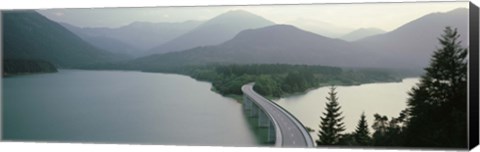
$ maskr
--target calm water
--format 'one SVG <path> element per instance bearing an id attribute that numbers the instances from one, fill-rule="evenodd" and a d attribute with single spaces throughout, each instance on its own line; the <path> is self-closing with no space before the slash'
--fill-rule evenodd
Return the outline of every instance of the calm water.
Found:
<path id="1" fill-rule="evenodd" d="M 116 71 L 98 71 L 64 70 L 54 74 L 40 74 L 7 78 L 3 79 L 3 135 L 6 140 L 50 141 L 120 143 L 161 144 L 191 145 L 232 146 L 257 146 L 258 142 L 242 112 L 240 103 L 210 91 L 211 83 L 200 82 L 185 76 L 168 74 Z"/>
<path id="2" fill-rule="evenodd" d="M 336 90 L 339 104 L 343 113 L 346 130 L 344 133 L 348 133 L 353 132 L 360 118 L 361 113 L 365 111 L 366 118 L 372 134 L 373 130 L 371 127 L 374 119 L 373 115 L 377 113 L 388 116 L 389 120 L 393 117 L 398 117 L 400 111 L 406 108 L 406 102 L 408 98 L 408 93 L 413 86 L 420 81 L 418 78 L 409 78 L 397 83 L 374 83 L 355 86 L 338 86 Z M 316 130 L 310 134 L 315 140 L 318 139 L 317 133 L 319 129 L 320 120 L 320 116 L 323 116 L 322 112 L 324 112 L 326 102 L 328 101 L 324 98 L 328 96 L 329 87 L 323 87 L 310 91 L 303 95 L 289 97 L 280 99 L 275 101 L 294 115 L 306 126 Z"/>

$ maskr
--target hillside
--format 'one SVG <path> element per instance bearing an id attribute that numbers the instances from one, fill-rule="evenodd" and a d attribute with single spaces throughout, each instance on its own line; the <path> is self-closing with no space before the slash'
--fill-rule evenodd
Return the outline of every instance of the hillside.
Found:
<path id="1" fill-rule="evenodd" d="M 219 45 L 195 48 L 179 52 L 175 52 L 157 55 L 153 55 L 137 59 L 128 63 L 135 68 L 145 69 L 187 65 L 194 65 L 210 63 L 232 63 L 243 64 L 266 63 L 270 64 L 274 63 L 291 64 L 328 65 L 329 66 L 349 66 L 353 65 L 361 67 L 373 66 L 371 60 L 365 57 L 370 55 L 364 51 L 359 51 L 360 48 L 342 40 L 329 38 L 305 31 L 289 25 L 275 25 L 266 27 L 242 31 L 232 39 Z"/>
<path id="2" fill-rule="evenodd" d="M 250 13 L 245 11 L 230 11 L 219 15 L 205 22 L 194 29 L 164 44 L 157 47 L 152 48 L 149 52 L 149 54 L 158 54 L 162 53 L 180 51 L 197 47 L 202 46 L 217 45 L 228 40 L 232 38 L 241 31 L 248 29 L 250 29 L 273 25 L 274 23 L 263 18 Z"/>
<path id="3" fill-rule="evenodd" d="M 105 42 L 108 38 L 110 42 L 114 41 L 121 42 L 123 46 L 129 46 L 129 49 L 133 49 L 132 53 L 136 53 L 133 55 L 139 55 L 145 53 L 145 51 L 152 48 L 165 43 L 193 29 L 202 23 L 201 21 L 187 21 L 183 22 L 160 22 L 156 23 L 150 22 L 134 22 L 130 24 L 124 26 L 112 28 L 108 27 L 79 27 L 65 23 L 60 23 L 74 33 L 85 39 L 86 41 L 90 41 L 90 39 L 97 39 L 101 37 Z M 115 51 L 115 47 L 107 50 L 111 50 Z M 100 44 L 99 47 L 105 47 Z"/>
<path id="4" fill-rule="evenodd" d="M 318 65 L 357 68 L 377 68 L 401 70 L 408 70 L 415 73 L 422 70 L 429 61 L 431 54 L 438 45 L 437 37 L 442 33 L 445 26 L 450 25 L 459 28 L 459 32 L 463 35 L 460 39 L 466 42 L 466 35 L 464 34 L 467 29 L 467 9 L 459 9 L 444 13 L 437 13 L 429 14 L 408 23 L 393 31 L 368 37 L 354 42 L 348 42 L 343 40 L 330 38 L 300 29 L 290 25 L 274 25 L 253 29 L 243 30 L 231 39 L 218 45 L 202 46 L 182 51 L 151 55 L 117 65 L 101 65 L 106 68 L 111 67 L 140 70 L 173 69 L 187 65 L 222 64 L 296 64 Z"/>
<path id="5" fill-rule="evenodd" d="M 348 41 L 354 41 L 367 37 L 384 33 L 386 32 L 382 30 L 377 28 L 361 28 L 344 35 L 341 37 L 339 38 Z"/>
<path id="6" fill-rule="evenodd" d="M 365 38 L 354 42 L 355 44 L 360 45 L 379 55 L 382 60 L 380 61 L 385 67 L 402 68 L 417 68 L 417 69 L 425 67 L 429 62 L 430 57 L 439 45 L 437 38 L 442 34 L 445 27 L 448 26 L 458 28 L 458 31 L 461 36 L 459 39 L 464 47 L 468 47 L 468 9 L 464 8 L 460 8 L 444 13 L 435 13 L 429 14 L 408 23 L 390 32 Z"/>
<path id="7" fill-rule="evenodd" d="M 346 34 L 351 31 L 353 31 L 356 29 L 352 29 L 348 27 L 343 27 L 343 26 L 325 22 L 317 20 L 300 18 L 287 22 L 286 23 L 286 24 L 295 25 L 299 28 L 303 30 L 309 31 L 317 34 L 331 38 L 338 38 Z"/>
<path id="8" fill-rule="evenodd" d="M 123 54 L 129 56 L 136 56 L 141 50 L 121 41 L 114 38 L 109 37 L 102 34 L 90 34 L 84 31 L 84 29 L 65 23 L 59 23 L 67 29 L 81 38 L 85 41 L 96 47 L 107 51 L 113 53 Z"/>
<path id="9" fill-rule="evenodd" d="M 43 60 L 61 67 L 74 67 L 82 65 L 116 61 L 126 58 L 122 56 L 113 54 L 95 47 L 84 41 L 79 37 L 69 31 L 62 26 L 50 20 L 34 11 L 6 11 L 2 13 L 3 17 L 3 59 L 24 59 Z"/>

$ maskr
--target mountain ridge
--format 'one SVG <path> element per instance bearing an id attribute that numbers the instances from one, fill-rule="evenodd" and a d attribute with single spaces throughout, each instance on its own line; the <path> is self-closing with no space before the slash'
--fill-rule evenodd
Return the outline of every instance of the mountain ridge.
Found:
<path id="1" fill-rule="evenodd" d="M 47 61 L 61 67 L 75 67 L 81 65 L 114 61 L 126 59 L 126 57 L 108 52 L 104 50 L 99 49 L 84 41 L 79 37 L 61 25 L 53 21 L 52 21 L 35 11 L 7 11 L 2 12 L 3 32 L 3 55 L 4 59 L 18 59 L 41 60 Z"/>
<path id="2" fill-rule="evenodd" d="M 174 66 L 210 64 L 220 63 L 241 64 L 296 64 L 320 65 L 333 66 L 346 66 L 351 65 L 353 61 L 361 61 L 365 64 L 357 66 L 370 66 L 370 61 L 364 58 L 358 58 L 359 51 L 352 51 L 356 47 L 345 41 L 338 39 L 333 39 L 300 29 L 290 25 L 272 25 L 270 26 L 254 29 L 244 30 L 230 40 L 215 46 L 210 46 L 198 47 L 178 52 L 173 52 L 162 54 L 157 54 L 136 59 L 128 64 L 134 65 L 138 68 L 158 68 Z M 341 60 L 336 60 L 339 56 L 348 56 Z"/>
<path id="3" fill-rule="evenodd" d="M 197 47 L 178 52 L 150 56 L 138 59 L 133 64 L 140 63 L 147 66 L 150 63 L 154 63 L 158 66 L 177 64 L 175 66 L 189 64 L 191 65 L 213 63 L 247 64 L 264 63 L 323 65 L 328 66 L 385 68 L 421 70 L 428 64 L 431 55 L 438 43 L 437 39 L 443 31 L 445 26 L 454 23 L 459 26 L 460 32 L 467 30 L 467 21 L 464 13 L 468 13 L 467 9 L 459 9 L 453 12 L 449 12 L 428 14 L 405 24 L 393 31 L 368 37 L 352 42 L 348 42 L 343 40 L 330 38 L 311 32 L 302 30 L 294 26 L 288 25 L 274 25 L 253 29 L 243 30 L 231 39 L 222 43 L 217 45 Z"/>
<path id="4" fill-rule="evenodd" d="M 445 27 L 450 26 L 458 29 L 458 31 L 461 36 L 459 40 L 463 41 L 462 45 L 467 48 L 468 44 L 468 19 L 468 9 L 464 8 L 458 8 L 447 12 L 441 12 L 431 13 L 404 24 L 393 31 L 364 38 L 353 42 L 358 45 L 365 47 L 379 55 L 380 58 L 384 58 L 383 61 L 386 66 L 399 68 L 400 67 L 407 68 L 405 67 L 422 68 L 428 65 L 430 56 L 439 44 L 437 39 L 442 34 Z M 409 62 L 403 61 L 409 59 Z"/>
<path id="5" fill-rule="evenodd" d="M 375 28 L 359 28 L 340 37 L 340 39 L 342 39 L 348 41 L 354 41 L 367 37 L 374 35 L 382 34 L 387 32 L 381 29 Z"/>
<path id="6" fill-rule="evenodd" d="M 183 34 L 196 27 L 202 23 L 202 21 L 190 20 L 180 22 L 143 22 L 137 21 L 124 26 L 114 28 L 102 27 L 79 27 L 66 23 L 61 23 L 66 27 L 73 32 L 78 35 L 82 35 L 83 38 L 88 39 L 96 37 L 102 37 L 110 39 L 113 39 L 129 46 L 134 50 L 136 56 L 139 56 L 147 50 L 158 45 L 169 41 Z"/>
<path id="7" fill-rule="evenodd" d="M 239 10 L 230 11 L 216 16 L 200 25 L 196 28 L 166 43 L 150 49 L 148 54 L 153 54 L 180 51 L 197 47 L 201 46 L 216 45 L 228 40 L 232 38 L 239 32 L 246 29 L 262 27 L 275 24 L 274 23 L 264 18 L 248 12 Z"/>

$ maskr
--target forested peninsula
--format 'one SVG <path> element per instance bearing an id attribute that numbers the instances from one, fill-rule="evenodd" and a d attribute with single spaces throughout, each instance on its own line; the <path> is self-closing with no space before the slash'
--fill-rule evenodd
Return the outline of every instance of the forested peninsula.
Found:
<path id="1" fill-rule="evenodd" d="M 309 89 L 330 85 L 357 85 L 365 83 L 400 81 L 404 76 L 390 71 L 379 69 L 348 69 L 336 67 L 313 65 L 299 65 L 277 64 L 211 64 L 209 65 L 186 66 L 181 68 L 161 69 L 154 69 L 142 70 L 146 72 L 152 72 L 173 73 L 187 75 L 198 80 L 211 82 L 213 90 L 225 96 L 237 96 L 242 95 L 241 88 L 242 85 L 252 82 L 256 83 L 254 89 L 261 94 L 269 98 L 277 98 L 292 94 L 305 92 Z"/>

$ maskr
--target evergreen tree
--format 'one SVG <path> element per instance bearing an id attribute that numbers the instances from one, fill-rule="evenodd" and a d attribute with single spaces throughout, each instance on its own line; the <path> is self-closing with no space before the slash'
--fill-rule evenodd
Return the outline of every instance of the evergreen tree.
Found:
<path id="1" fill-rule="evenodd" d="M 358 145 L 367 146 L 371 144 L 371 139 L 369 135 L 370 134 L 367 122 L 365 118 L 365 116 L 363 112 L 356 128 L 354 135 L 355 140 Z"/>
<path id="2" fill-rule="evenodd" d="M 375 114 L 374 117 L 375 119 L 373 124 L 372 127 L 375 130 L 372 136 L 373 137 L 372 144 L 375 146 L 386 146 L 386 142 L 385 144 L 387 129 L 388 119 L 386 116 L 382 116 L 378 114 Z"/>
<path id="3" fill-rule="evenodd" d="M 386 116 L 382 116 L 378 114 L 374 114 L 375 121 L 373 125 L 372 124 L 372 128 L 376 131 L 374 132 L 377 132 L 382 135 L 386 133 L 387 129 L 388 119 Z"/>
<path id="4" fill-rule="evenodd" d="M 461 47 L 458 40 L 459 36 L 456 29 L 446 27 L 439 40 L 441 47 L 434 52 L 429 67 L 425 68 L 426 74 L 422 76 L 419 84 L 411 90 L 408 102 L 408 123 L 405 132 L 405 142 L 406 146 L 432 147 L 460 147 L 465 148 L 467 145 L 467 61 L 467 49 Z"/>
<path id="5" fill-rule="evenodd" d="M 390 121 L 388 120 L 387 116 L 382 116 L 378 114 L 375 114 L 374 117 L 375 117 L 375 121 L 372 127 L 375 131 L 372 136 L 373 137 L 372 141 L 372 145 L 377 146 L 400 146 L 403 144 L 402 135 L 402 127 L 403 123 L 401 119 L 403 117 L 401 113 L 400 118 L 394 118 L 392 117 Z"/>
<path id="6" fill-rule="evenodd" d="M 355 133 L 344 133 L 346 134 L 342 134 L 337 145 L 348 146 L 355 146 L 359 145 L 356 140 L 355 137 Z"/>
<path id="7" fill-rule="evenodd" d="M 345 130 L 343 122 L 342 123 L 343 118 L 340 111 L 341 106 L 339 105 L 334 86 L 333 85 L 330 89 L 329 96 L 325 98 L 330 102 L 326 102 L 326 109 L 325 107 L 326 112 L 323 113 L 324 117 L 321 117 L 321 121 L 320 128 L 318 136 L 319 136 L 319 140 L 316 141 L 317 145 L 334 145 L 339 143 L 339 140 L 341 136 L 341 132 Z"/>

